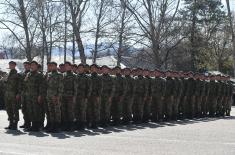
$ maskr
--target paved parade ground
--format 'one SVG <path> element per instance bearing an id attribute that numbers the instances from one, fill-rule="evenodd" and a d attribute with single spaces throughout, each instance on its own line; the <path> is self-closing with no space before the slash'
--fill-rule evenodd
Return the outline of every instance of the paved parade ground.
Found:
<path id="1" fill-rule="evenodd" d="M 0 111 L 0 154 L 18 155 L 35 154 L 76 154 L 97 154 L 101 155 L 105 154 L 109 155 L 114 154 L 134 154 L 145 155 L 149 154 L 156 155 L 160 154 L 181 155 L 183 154 L 188 155 L 198 154 L 199 155 L 235 155 L 235 106 L 231 117 L 221 118 L 208 118 L 155 124 L 151 123 L 148 124 L 112 127 L 106 129 L 88 130 L 81 132 L 49 134 L 43 132 L 37 133 L 27 133 L 22 131 L 7 131 L 3 128 L 7 125 L 7 116 L 5 111 Z"/>

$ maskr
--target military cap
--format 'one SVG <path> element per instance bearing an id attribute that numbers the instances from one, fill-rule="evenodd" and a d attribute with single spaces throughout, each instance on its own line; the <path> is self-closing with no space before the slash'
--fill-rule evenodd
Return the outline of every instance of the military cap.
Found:
<path id="1" fill-rule="evenodd" d="M 38 62 L 34 61 L 30 61 L 32 62 L 29 64 L 34 64 L 38 65 Z"/>
<path id="2" fill-rule="evenodd" d="M 90 67 L 90 68 L 93 67 L 99 68 L 100 67 L 96 64 L 92 64 Z"/>
<path id="3" fill-rule="evenodd" d="M 85 67 L 85 65 L 81 63 L 78 65 L 76 66 L 78 67 Z"/>
<path id="4" fill-rule="evenodd" d="M 75 64 L 71 65 L 76 68 L 79 67 Z"/>
<path id="5" fill-rule="evenodd" d="M 64 64 L 64 65 L 67 64 L 71 66 L 72 64 L 70 62 L 66 61 Z"/>
<path id="6" fill-rule="evenodd" d="M 28 61 L 26 61 L 22 64 L 28 64 L 29 66 L 30 62 Z"/>
<path id="7" fill-rule="evenodd" d="M 135 70 L 142 71 L 143 71 L 143 69 L 139 67 Z"/>
<path id="8" fill-rule="evenodd" d="M 16 65 L 16 62 L 14 61 L 10 61 L 9 64 L 12 64 Z"/>
<path id="9" fill-rule="evenodd" d="M 50 65 L 51 63 L 52 62 L 47 62 L 47 65 Z"/>
<path id="10" fill-rule="evenodd" d="M 121 69 L 121 67 L 120 66 L 116 66 L 112 69 Z"/>
<path id="11" fill-rule="evenodd" d="M 103 65 L 101 68 L 103 69 L 104 68 L 110 69 L 107 65 Z"/>
<path id="12" fill-rule="evenodd" d="M 60 67 L 65 65 L 63 64 L 62 62 L 59 66 Z M 51 63 L 52 65 L 52 62 Z M 57 65 L 57 64 L 56 63 L 56 65 Z"/>
<path id="13" fill-rule="evenodd" d="M 53 65 L 57 66 L 57 63 L 55 62 L 51 62 L 51 65 Z M 61 64 L 60 63 L 60 65 L 61 65 Z"/>

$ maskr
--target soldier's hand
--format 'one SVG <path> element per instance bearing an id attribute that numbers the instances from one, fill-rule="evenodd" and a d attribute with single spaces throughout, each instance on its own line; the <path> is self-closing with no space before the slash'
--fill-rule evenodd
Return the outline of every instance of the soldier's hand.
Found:
<path id="1" fill-rule="evenodd" d="M 39 104 L 43 103 L 42 102 L 42 96 L 38 96 L 38 100 L 37 98 Z"/>
<path id="2" fill-rule="evenodd" d="M 112 98 L 110 97 L 109 97 L 108 102 L 111 103 L 112 102 Z"/>
<path id="3" fill-rule="evenodd" d="M 20 95 L 16 95 L 16 100 L 17 102 L 20 101 Z"/>

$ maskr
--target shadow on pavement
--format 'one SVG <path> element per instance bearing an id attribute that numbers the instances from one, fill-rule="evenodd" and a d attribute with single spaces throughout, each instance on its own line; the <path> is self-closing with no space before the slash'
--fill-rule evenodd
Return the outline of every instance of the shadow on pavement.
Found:
<path id="1" fill-rule="evenodd" d="M 173 121 L 165 122 L 153 123 L 153 122 L 138 124 L 123 125 L 117 126 L 111 126 L 104 128 L 92 129 L 87 129 L 82 131 L 66 132 L 55 133 L 37 132 L 28 132 L 30 133 L 19 131 L 21 130 L 15 131 L 11 130 L 7 130 L 6 133 L 14 136 L 18 136 L 28 134 L 29 136 L 42 137 L 46 137 L 51 135 L 53 137 L 60 139 L 65 139 L 73 137 L 93 136 L 96 136 L 104 134 L 119 133 L 128 131 L 132 131 L 145 129 L 150 128 L 152 129 L 166 127 L 172 127 L 181 125 L 196 124 L 194 123 L 208 122 L 220 120 L 234 120 L 235 118 L 235 116 L 230 116 L 228 117 L 221 117 L 209 118 L 189 119 Z"/>

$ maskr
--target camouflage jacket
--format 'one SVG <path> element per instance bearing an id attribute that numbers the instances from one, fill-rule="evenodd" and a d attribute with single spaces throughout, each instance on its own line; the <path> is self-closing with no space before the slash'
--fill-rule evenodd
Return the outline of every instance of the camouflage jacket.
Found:
<path id="1" fill-rule="evenodd" d="M 145 80 L 143 76 L 139 76 L 135 78 L 135 94 L 138 95 L 145 96 L 147 89 L 145 82 Z"/>
<path id="2" fill-rule="evenodd" d="M 69 72 L 65 72 L 63 75 L 62 86 L 62 95 L 65 96 L 75 96 L 76 82 L 76 74 L 75 74 L 71 71 L 67 71 Z"/>
<path id="3" fill-rule="evenodd" d="M 147 76 L 147 77 L 144 78 L 145 80 L 146 89 L 145 96 L 149 97 L 150 95 L 151 97 L 151 88 L 152 78 L 151 78 Z"/>
<path id="4" fill-rule="evenodd" d="M 173 78 L 167 77 L 166 80 L 166 91 L 165 96 L 173 96 L 174 95 L 176 90 L 175 87 L 175 83 Z"/>
<path id="5" fill-rule="evenodd" d="M 47 95 L 48 97 L 55 96 L 60 96 L 62 92 L 62 78 L 63 78 L 62 74 L 61 74 L 56 71 L 51 71 L 53 72 L 48 73 L 47 82 L 46 81 L 47 89 Z"/>
<path id="6" fill-rule="evenodd" d="M 88 93 L 90 84 L 90 76 L 80 73 L 82 74 L 78 74 L 76 79 L 77 83 L 76 81 L 75 92 L 76 96 L 79 96 L 87 98 L 88 97 Z"/>
<path id="7" fill-rule="evenodd" d="M 102 82 L 100 76 L 96 73 L 92 73 L 90 79 L 89 96 L 88 94 L 89 98 L 91 96 L 95 96 L 99 97 L 101 96 L 101 92 L 102 88 L 101 85 L 102 87 Z"/>
<path id="8" fill-rule="evenodd" d="M 26 76 L 24 80 L 25 86 L 24 86 L 25 91 L 25 95 L 29 97 L 43 96 L 44 91 L 45 93 L 44 89 L 45 85 L 44 87 L 43 76 L 41 73 L 37 72 L 29 72 Z"/>
<path id="9" fill-rule="evenodd" d="M 134 95 L 135 91 L 135 85 L 134 78 L 130 76 L 125 76 L 126 85 L 125 83 L 126 87 L 126 96 L 129 97 L 133 95 Z"/>
<path id="10" fill-rule="evenodd" d="M 189 78 L 188 80 L 187 78 L 186 87 L 186 94 L 184 95 L 189 96 L 194 96 L 196 91 L 196 80 L 192 79 L 194 78 Z"/>
<path id="11" fill-rule="evenodd" d="M 20 76 L 17 72 L 16 70 L 11 70 L 7 78 L 5 85 L 5 93 L 12 93 L 16 95 L 20 93 Z"/>
<path id="12" fill-rule="evenodd" d="M 112 77 L 108 74 L 104 74 L 101 76 L 102 82 L 102 96 L 113 97 L 115 90 L 114 81 L 113 77 Z"/>
<path id="13" fill-rule="evenodd" d="M 166 92 L 166 79 L 159 77 L 157 77 L 153 79 L 151 88 L 152 94 L 152 96 L 157 96 L 164 97 Z"/>
<path id="14" fill-rule="evenodd" d="M 117 74 L 114 78 L 114 82 L 115 92 L 114 96 L 118 97 L 123 96 L 124 96 L 126 91 L 125 83 L 124 79 L 125 80 L 122 76 L 121 74 Z"/>

